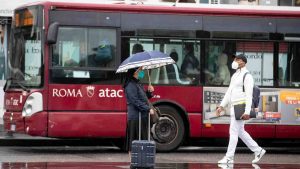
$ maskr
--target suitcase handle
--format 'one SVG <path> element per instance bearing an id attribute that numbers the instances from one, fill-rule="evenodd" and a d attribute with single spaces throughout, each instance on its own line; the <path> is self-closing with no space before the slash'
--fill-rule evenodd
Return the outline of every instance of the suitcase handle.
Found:
<path id="1" fill-rule="evenodd" d="M 148 141 L 150 141 L 150 114 L 148 111 Z M 141 140 L 141 112 L 139 112 L 139 140 Z"/>

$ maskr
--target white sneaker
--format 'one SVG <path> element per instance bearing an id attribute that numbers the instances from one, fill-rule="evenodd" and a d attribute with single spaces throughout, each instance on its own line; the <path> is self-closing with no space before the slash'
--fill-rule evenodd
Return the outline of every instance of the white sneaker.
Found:
<path id="1" fill-rule="evenodd" d="M 234 162 L 233 157 L 228 157 L 224 156 L 223 159 L 222 158 L 219 162 L 218 160 L 218 164 L 233 164 Z"/>
<path id="2" fill-rule="evenodd" d="M 254 167 L 254 169 L 261 169 L 259 165 L 255 164 L 252 164 L 252 167 Z"/>
<path id="3" fill-rule="evenodd" d="M 263 149 L 262 148 L 259 152 L 255 153 L 255 158 L 252 162 L 252 163 L 256 163 L 263 157 L 266 152 L 267 151 Z"/>
<path id="4" fill-rule="evenodd" d="M 233 169 L 233 165 L 235 164 L 218 164 L 218 168 L 219 167 L 223 169 Z"/>

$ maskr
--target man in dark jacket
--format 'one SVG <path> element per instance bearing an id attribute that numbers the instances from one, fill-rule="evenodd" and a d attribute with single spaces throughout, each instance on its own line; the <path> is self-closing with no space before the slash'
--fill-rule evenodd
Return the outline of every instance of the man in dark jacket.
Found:
<path id="1" fill-rule="evenodd" d="M 126 145 L 130 155 L 131 148 L 131 144 L 133 140 L 137 140 L 139 137 L 139 113 L 141 113 L 141 139 L 146 140 L 148 135 L 148 114 L 154 114 L 154 110 L 150 108 L 149 104 L 148 103 L 148 98 L 152 98 L 152 93 L 154 90 L 153 86 L 148 86 L 148 90 L 145 92 L 143 87 L 139 80 L 143 78 L 144 76 L 144 72 L 141 67 L 137 69 L 132 69 L 128 70 L 126 79 L 124 84 L 125 94 L 127 101 L 128 116 L 127 117 L 127 143 Z"/>

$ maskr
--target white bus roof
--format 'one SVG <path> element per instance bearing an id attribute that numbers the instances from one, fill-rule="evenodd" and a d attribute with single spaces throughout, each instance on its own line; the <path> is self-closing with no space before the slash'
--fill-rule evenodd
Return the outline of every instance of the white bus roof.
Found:
<path id="1" fill-rule="evenodd" d="M 176 9 L 181 10 L 179 11 L 188 10 L 190 14 L 193 12 L 197 13 L 199 9 L 213 12 L 215 8 L 215 11 L 219 14 L 222 12 L 235 13 L 235 16 L 239 11 L 243 15 L 252 14 L 252 15 L 256 13 L 256 11 L 265 15 L 269 15 L 266 13 L 271 12 L 274 16 L 278 11 L 278 17 L 283 16 L 282 17 L 296 14 L 298 17 L 300 14 L 300 7 L 275 6 L 271 6 L 249 5 L 243 5 L 221 4 L 210 4 L 188 3 L 182 3 L 160 2 L 155 1 L 153 2 L 149 1 L 145 1 L 141 4 L 139 1 L 117 0 L 84 0 L 86 1 L 78 0 L 38 0 L 30 5 L 45 3 L 53 3 L 54 5 L 61 6 L 62 4 L 67 5 L 71 8 L 74 6 L 78 7 L 79 4 L 85 4 L 90 5 L 95 8 L 101 8 L 101 4 L 106 5 L 115 5 L 124 6 L 124 8 L 128 8 L 132 7 L 136 10 L 144 7 L 150 10 L 150 8 L 153 9 L 157 8 L 163 10 L 172 10 L 173 14 Z M 98 6 L 92 6 L 93 4 Z M 157 12 L 159 10 L 154 10 Z"/>

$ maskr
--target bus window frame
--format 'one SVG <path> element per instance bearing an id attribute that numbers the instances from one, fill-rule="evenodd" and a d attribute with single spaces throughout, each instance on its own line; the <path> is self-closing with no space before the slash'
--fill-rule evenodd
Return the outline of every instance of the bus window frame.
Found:
<path id="1" fill-rule="evenodd" d="M 49 52 L 49 58 L 48 56 L 49 62 L 49 70 L 49 74 L 48 83 L 51 84 L 70 84 L 72 83 L 61 82 L 57 82 L 53 76 L 52 75 L 52 70 L 62 70 L 83 71 L 87 71 L 85 72 L 94 71 L 100 71 L 113 72 L 117 69 L 121 62 L 121 50 L 120 52 L 121 46 L 121 31 L 120 27 L 99 26 L 70 25 L 68 23 L 67 25 L 60 24 L 58 27 L 58 31 L 61 27 L 74 28 L 95 29 L 106 29 L 115 30 L 116 41 L 115 56 L 114 61 L 115 59 L 115 67 L 108 68 L 106 67 L 95 67 L 97 66 L 91 67 L 86 66 L 82 67 L 70 66 L 66 67 L 62 66 L 53 66 L 52 60 L 53 58 L 53 46 L 57 43 L 53 44 L 49 44 L 48 46 Z M 90 84 L 89 82 L 83 83 L 81 81 L 86 79 L 85 78 L 63 78 L 64 77 L 60 78 L 64 80 L 61 81 L 67 81 L 71 79 L 73 80 L 75 84 Z M 121 83 L 121 79 L 118 75 L 114 80 L 116 82 L 112 83 L 107 83 L 102 81 L 98 81 L 97 84 L 119 84 Z M 76 79 L 79 81 L 77 82 L 76 83 Z"/>
<path id="2" fill-rule="evenodd" d="M 172 39 L 180 40 L 182 41 L 181 44 L 184 48 L 184 44 L 190 41 L 199 46 L 200 49 L 199 56 L 200 57 L 198 61 L 199 61 L 199 65 L 200 67 L 201 65 L 201 40 L 198 38 L 194 38 L 186 37 L 188 38 L 176 37 L 166 37 L 148 36 L 121 36 L 122 41 L 124 41 L 129 44 L 128 47 L 129 47 L 127 52 L 129 53 L 129 57 L 131 55 L 130 52 L 130 40 L 132 39 L 136 39 L 137 42 L 140 42 L 139 39 L 148 39 L 153 41 L 152 45 L 157 44 L 156 42 L 160 41 L 165 41 L 167 42 Z M 184 87 L 193 86 L 202 86 L 202 84 L 200 80 L 201 79 L 201 66 L 200 68 L 200 70 L 198 82 L 196 82 L 188 84 L 184 84 L 176 83 L 166 84 L 162 83 L 154 84 L 152 81 L 152 84 L 162 86 L 180 86 Z M 143 84 L 148 84 L 148 80 L 143 79 L 141 82 Z M 123 51 L 125 47 L 126 49 L 127 47 L 127 45 L 123 44 Z M 122 57 L 122 60 L 125 60 L 128 56 L 124 57 Z M 182 59 L 183 60 L 185 56 L 183 54 Z M 183 48 L 182 48 L 183 50 L 185 49 Z M 179 29 L 178 31 L 180 31 Z"/>
<path id="3" fill-rule="evenodd" d="M 272 51 L 273 57 L 272 56 L 273 62 L 273 70 L 272 68 L 273 76 L 273 85 L 262 85 L 262 81 L 258 86 L 260 87 L 267 88 L 280 88 L 282 87 L 277 84 L 278 78 L 278 71 L 274 69 L 278 69 L 278 63 L 275 62 L 276 56 L 278 52 L 276 48 L 275 47 L 276 44 L 280 43 L 280 41 L 270 40 L 266 40 L 248 39 L 227 39 L 213 38 L 211 39 L 205 39 L 201 41 L 204 47 L 202 51 L 203 52 L 201 58 L 203 58 L 201 66 L 202 67 L 201 72 L 203 79 L 201 79 L 201 83 L 205 85 L 202 86 L 213 87 L 229 87 L 229 85 L 219 85 L 207 84 L 206 80 L 205 79 L 206 75 L 205 75 L 204 71 L 207 65 L 205 64 L 208 56 L 206 56 L 207 44 L 208 43 L 212 41 L 231 42 L 237 43 L 238 42 L 249 42 L 268 43 L 273 43 L 273 53 Z M 232 71 L 230 66 L 228 70 Z M 236 50 L 235 50 L 233 54 L 236 54 Z M 232 73 L 230 77 L 232 77 L 233 74 Z"/>
<path id="4" fill-rule="evenodd" d="M 45 66 L 46 61 L 45 56 L 46 58 L 45 51 L 45 46 L 46 48 L 45 41 L 45 35 L 44 22 L 45 16 L 43 15 L 44 11 L 44 6 L 42 5 L 33 5 L 35 6 L 30 6 L 18 8 L 14 10 L 13 15 L 15 16 L 18 11 L 22 11 L 27 10 L 31 8 L 35 8 L 37 10 L 37 14 L 38 20 L 37 18 L 37 23 L 35 26 L 40 28 L 40 32 L 41 50 L 41 68 L 40 66 L 41 73 L 40 71 L 41 76 L 41 80 L 39 85 L 37 86 L 26 85 L 26 88 L 31 89 L 43 89 L 45 86 L 46 75 L 45 74 L 45 70 L 46 64 Z M 11 29 L 9 39 L 12 43 L 14 36 L 14 30 L 17 29 L 22 29 L 22 27 L 26 27 L 29 25 L 25 25 L 21 26 L 20 25 L 16 26 L 16 22 L 14 17 L 11 25 Z M 14 53 L 12 50 L 13 45 L 11 43 L 8 47 L 8 50 L 9 52 L 7 61 L 11 60 Z M 10 71 L 8 66 L 6 66 L 6 77 L 7 79 L 11 79 L 10 76 L 11 76 Z M 16 85 L 16 83 L 14 83 L 6 87 L 9 88 L 23 88 L 19 85 Z"/>
<path id="5" fill-rule="evenodd" d="M 291 81 L 291 73 L 290 68 L 291 70 L 290 62 L 291 56 L 294 51 L 292 51 L 290 50 L 291 46 L 296 46 L 296 44 L 300 45 L 300 42 L 298 41 L 281 41 L 277 43 L 278 45 L 278 57 L 276 58 L 277 60 L 277 65 L 273 68 L 277 70 L 276 80 L 278 81 L 277 84 L 276 88 L 286 88 L 299 89 L 300 87 L 300 83 L 299 82 L 295 82 Z M 286 71 L 288 71 L 286 75 L 287 76 L 286 83 L 285 85 L 280 85 L 279 68 L 279 52 L 280 44 L 284 44 L 284 43 L 288 45 L 287 48 L 287 60 Z M 297 83 L 299 86 L 293 85 L 293 83 Z M 292 49 L 295 50 L 295 47 Z"/>

